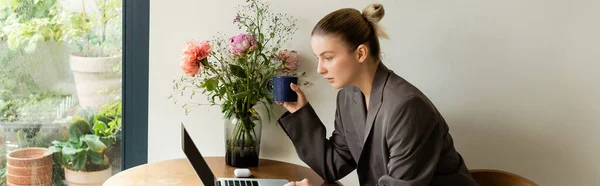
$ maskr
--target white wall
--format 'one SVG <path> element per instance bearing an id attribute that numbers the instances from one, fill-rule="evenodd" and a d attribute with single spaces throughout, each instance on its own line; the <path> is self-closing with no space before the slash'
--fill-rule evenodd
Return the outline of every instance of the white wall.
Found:
<path id="1" fill-rule="evenodd" d="M 382 22 L 392 39 L 382 42 L 384 61 L 389 67 L 424 91 L 440 109 L 448 122 L 458 150 L 462 153 L 470 168 L 488 168 L 505 170 L 522 175 L 546 186 L 583 185 L 597 185 L 600 181 L 600 161 L 599 136 L 600 90 L 599 85 L 600 53 L 598 49 L 600 26 L 600 1 L 586 0 L 563 1 L 551 0 L 515 0 L 493 1 L 462 0 L 452 1 L 390 1 L 382 1 L 387 13 Z M 224 31 L 229 34 L 237 33 L 237 28 L 231 24 L 238 1 L 151 1 L 150 59 L 149 162 L 184 157 L 180 150 L 179 122 L 186 123 L 204 155 L 224 156 L 223 126 L 218 107 L 196 109 L 191 116 L 185 117 L 182 109 L 166 98 L 171 92 L 171 81 L 181 75 L 178 59 L 183 42 L 192 38 L 207 39 L 218 31 Z M 304 90 L 315 108 L 331 133 L 336 92 L 318 76 L 309 43 L 309 34 L 314 24 L 324 15 L 339 8 L 350 7 L 361 9 L 372 1 L 363 0 L 307 1 L 288 1 L 272 1 L 274 10 L 291 14 L 299 19 L 299 31 L 287 47 L 299 50 L 303 60 L 302 70 L 308 71 L 315 86 Z M 264 125 L 261 157 L 287 161 L 304 165 L 297 157 L 289 140 L 275 122 Z M 357 185 L 357 177 L 353 174 L 342 180 L 345 185 Z"/>

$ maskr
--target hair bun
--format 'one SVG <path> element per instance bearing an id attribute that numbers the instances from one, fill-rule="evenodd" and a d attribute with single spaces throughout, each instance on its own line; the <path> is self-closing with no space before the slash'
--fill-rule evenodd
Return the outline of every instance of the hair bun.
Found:
<path id="1" fill-rule="evenodd" d="M 385 11 L 382 4 L 377 3 L 373 3 L 364 8 L 362 12 L 363 16 L 365 17 L 374 23 L 378 23 L 383 17 L 385 15 Z"/>

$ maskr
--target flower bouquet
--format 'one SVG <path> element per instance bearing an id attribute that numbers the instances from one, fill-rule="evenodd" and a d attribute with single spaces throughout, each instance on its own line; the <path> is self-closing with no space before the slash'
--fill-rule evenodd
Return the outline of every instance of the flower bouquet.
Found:
<path id="1" fill-rule="evenodd" d="M 187 116 L 190 112 L 189 107 L 204 105 L 220 105 L 221 111 L 225 120 L 226 163 L 236 167 L 249 167 L 258 166 L 262 121 L 254 106 L 263 104 L 269 114 L 269 121 L 273 115 L 273 97 L 267 90 L 269 85 L 267 83 L 273 76 L 278 75 L 305 76 L 297 72 L 299 64 L 297 52 L 293 50 L 283 50 L 282 45 L 289 40 L 296 30 L 296 21 L 293 17 L 280 13 L 272 13 L 269 9 L 269 5 L 255 0 L 250 0 L 244 5 L 238 7 L 238 12 L 233 21 L 243 32 L 227 39 L 220 33 L 209 41 L 203 40 L 199 41 L 195 40 L 187 41 L 184 46 L 181 58 L 181 70 L 186 74 L 179 79 L 173 81 L 176 94 L 183 96 L 189 93 L 191 100 L 199 92 L 207 96 L 208 103 L 201 103 L 189 101 L 182 106 Z M 300 81 L 300 85 L 306 85 L 310 82 Z"/>

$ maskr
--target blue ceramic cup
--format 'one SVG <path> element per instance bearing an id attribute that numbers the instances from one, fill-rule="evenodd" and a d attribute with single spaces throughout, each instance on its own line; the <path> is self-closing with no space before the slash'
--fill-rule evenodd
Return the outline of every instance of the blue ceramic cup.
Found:
<path id="1" fill-rule="evenodd" d="M 290 86 L 291 83 L 298 84 L 298 77 L 290 76 L 274 76 L 272 79 L 267 82 L 267 91 L 272 94 L 273 94 L 275 103 L 276 102 L 296 102 L 297 100 L 297 93 L 292 90 Z"/>

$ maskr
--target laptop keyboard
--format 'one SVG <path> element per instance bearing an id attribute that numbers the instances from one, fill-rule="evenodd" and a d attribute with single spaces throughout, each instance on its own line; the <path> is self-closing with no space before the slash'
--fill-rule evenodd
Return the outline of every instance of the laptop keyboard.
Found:
<path id="1" fill-rule="evenodd" d="M 223 181 L 223 184 L 225 185 L 221 185 L 221 182 L 217 182 L 217 186 L 259 186 L 259 185 L 257 181 L 241 180 L 226 180 L 228 181 Z"/>

